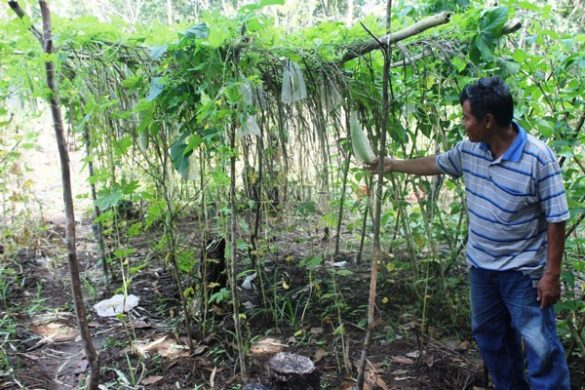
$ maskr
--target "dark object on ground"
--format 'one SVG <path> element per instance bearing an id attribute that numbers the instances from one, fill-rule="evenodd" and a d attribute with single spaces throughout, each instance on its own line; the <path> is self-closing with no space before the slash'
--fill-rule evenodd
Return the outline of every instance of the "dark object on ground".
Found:
<path id="1" fill-rule="evenodd" d="M 214 292 L 218 291 L 222 288 L 228 286 L 226 266 L 226 242 L 224 237 L 215 236 L 207 239 L 205 253 L 206 263 L 205 277 L 208 284 L 212 286 L 209 290 Z"/>
<path id="2" fill-rule="evenodd" d="M 274 390 L 320 390 L 320 379 L 319 372 L 312 361 L 308 358 L 304 356 L 288 353 L 278 353 L 268 361 L 267 365 L 270 381 Z"/>
<path id="3" fill-rule="evenodd" d="M 140 219 L 141 218 L 141 214 L 138 208 L 133 201 L 129 200 L 120 200 L 114 208 L 117 218 L 128 221 Z"/>

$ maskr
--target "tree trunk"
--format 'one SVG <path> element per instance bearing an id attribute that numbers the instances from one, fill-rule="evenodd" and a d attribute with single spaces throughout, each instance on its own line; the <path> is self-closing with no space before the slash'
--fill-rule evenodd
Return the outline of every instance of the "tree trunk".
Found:
<path id="1" fill-rule="evenodd" d="M 49 100 L 59 152 L 62 173 L 63 195 L 66 217 L 66 237 L 72 292 L 76 312 L 81 336 L 89 366 L 89 374 L 86 385 L 88 389 L 93 390 L 98 388 L 99 374 L 99 357 L 93 344 L 87 323 L 79 274 L 79 265 L 76 250 L 76 242 L 75 221 L 69 163 L 69 157 L 65 138 L 63 124 L 55 78 L 55 67 L 53 61 L 49 60 L 45 62 L 47 86 L 51 92 Z M 43 0 L 39 0 L 43 23 L 43 50 L 50 56 L 53 52 L 53 47 L 51 33 L 51 22 L 49 9 L 47 3 Z"/>
<path id="2" fill-rule="evenodd" d="M 354 1 L 352 0 L 347 0 L 346 19 L 346 26 L 350 27 L 353 23 L 354 5 Z"/>
<path id="3" fill-rule="evenodd" d="M 167 18 L 167 23 L 170 27 L 173 23 L 173 8 L 171 0 L 166 0 Z"/>

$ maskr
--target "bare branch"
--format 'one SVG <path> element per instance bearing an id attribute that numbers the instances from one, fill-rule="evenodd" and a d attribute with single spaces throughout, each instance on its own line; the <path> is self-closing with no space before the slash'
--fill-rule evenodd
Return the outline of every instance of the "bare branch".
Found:
<path id="1" fill-rule="evenodd" d="M 24 19 L 26 17 L 26 13 L 24 11 L 20 6 L 17 1 L 10 0 L 12 1 L 8 1 L 8 3 L 9 7 L 13 10 L 20 19 Z M 43 41 L 41 32 L 31 23 L 29 29 L 31 32 L 37 39 L 41 44 L 42 46 Z"/>

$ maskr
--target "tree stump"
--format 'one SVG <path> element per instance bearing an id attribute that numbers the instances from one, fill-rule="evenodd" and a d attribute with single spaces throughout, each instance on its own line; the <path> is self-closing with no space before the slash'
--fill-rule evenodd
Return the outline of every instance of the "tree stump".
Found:
<path id="1" fill-rule="evenodd" d="M 319 373 L 313 362 L 309 358 L 299 355 L 281 352 L 277 354 L 268 361 L 267 365 L 269 377 L 273 390 L 320 390 L 320 378 Z"/>

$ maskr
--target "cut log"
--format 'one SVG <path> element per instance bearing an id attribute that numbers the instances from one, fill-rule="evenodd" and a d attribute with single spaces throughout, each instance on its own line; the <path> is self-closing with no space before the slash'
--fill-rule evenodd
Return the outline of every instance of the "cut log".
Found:
<path id="1" fill-rule="evenodd" d="M 360 42 L 354 45 L 350 46 L 340 61 L 342 64 L 348 61 L 380 48 L 380 44 L 388 45 L 405 39 L 437 26 L 448 23 L 452 15 L 450 12 L 442 12 L 419 21 L 414 24 L 394 33 L 387 34 L 377 39 L 371 39 L 364 42 Z"/>
<path id="2" fill-rule="evenodd" d="M 277 354 L 267 362 L 267 366 L 269 377 L 273 390 L 320 390 L 320 379 L 319 372 L 312 361 L 307 357 L 295 354 L 282 352 Z"/>

